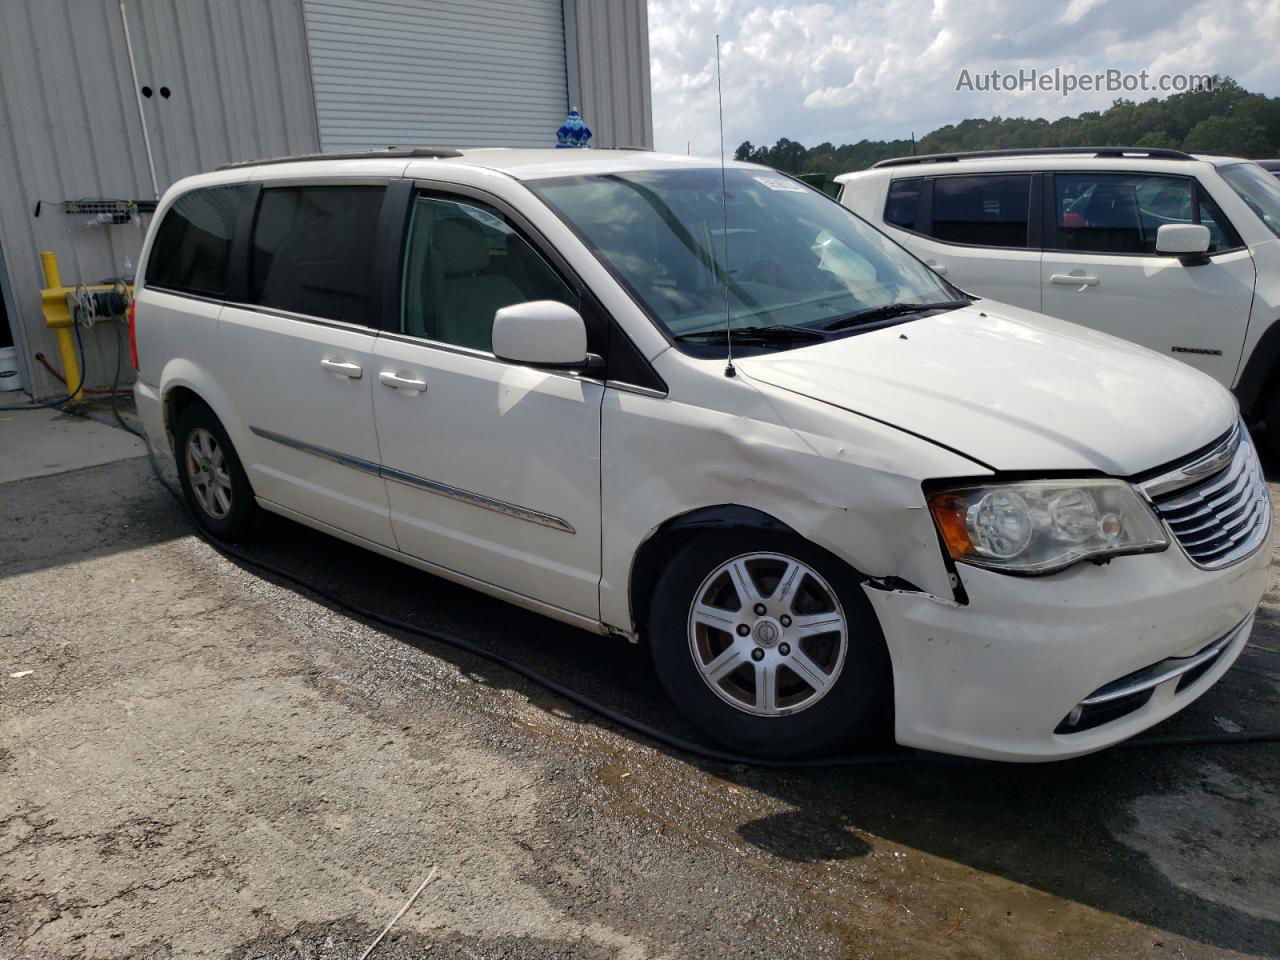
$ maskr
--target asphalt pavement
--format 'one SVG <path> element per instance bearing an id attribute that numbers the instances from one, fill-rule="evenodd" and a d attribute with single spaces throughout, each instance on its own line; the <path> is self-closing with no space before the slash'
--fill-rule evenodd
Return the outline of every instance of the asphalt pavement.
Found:
<path id="1" fill-rule="evenodd" d="M 936 762 L 915 757 L 887 766 L 781 771 L 719 764 L 655 745 L 482 658 L 355 619 L 315 593 L 225 558 L 201 540 L 142 458 L 0 484 L 0 957 L 357 958 L 434 867 L 438 874 L 371 957 L 1280 957 L 1280 744 L 1123 750 L 1042 766 Z M 628 715 L 692 739 L 659 690 L 644 649 L 562 626 L 273 517 L 247 551 L 334 595 L 515 659 Z M 1280 587 L 1273 581 L 1247 652 L 1218 686 L 1155 732 L 1280 730 Z"/>

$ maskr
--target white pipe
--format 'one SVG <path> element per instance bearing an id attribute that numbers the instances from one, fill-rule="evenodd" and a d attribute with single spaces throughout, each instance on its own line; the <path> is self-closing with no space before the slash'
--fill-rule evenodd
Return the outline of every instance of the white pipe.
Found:
<path id="1" fill-rule="evenodd" d="M 128 24 L 125 0 L 119 0 L 120 13 L 139 117 L 154 199 L 158 200 L 160 196 L 154 160 L 140 88 L 134 53 Z"/>

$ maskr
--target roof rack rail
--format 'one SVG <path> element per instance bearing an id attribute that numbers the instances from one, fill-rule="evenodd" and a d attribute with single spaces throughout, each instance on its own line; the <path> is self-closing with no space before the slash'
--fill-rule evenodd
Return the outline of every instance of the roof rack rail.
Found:
<path id="1" fill-rule="evenodd" d="M 872 169 L 958 161 L 964 159 L 1047 156 L 1056 155 L 1090 155 L 1100 157 L 1120 158 L 1129 156 L 1142 157 L 1151 159 L 1194 160 L 1193 156 L 1183 151 L 1165 148 L 1129 147 L 1044 147 L 1040 148 L 1020 148 L 932 154 L 894 158 L 881 161 L 873 165 Z"/>
<path id="2" fill-rule="evenodd" d="M 418 146 L 410 147 L 392 147 L 355 151 L 302 154 L 255 160 L 230 162 L 220 165 L 215 169 L 222 170 L 283 163 L 349 159 L 444 159 L 462 156 L 461 152 L 455 148 Z"/>

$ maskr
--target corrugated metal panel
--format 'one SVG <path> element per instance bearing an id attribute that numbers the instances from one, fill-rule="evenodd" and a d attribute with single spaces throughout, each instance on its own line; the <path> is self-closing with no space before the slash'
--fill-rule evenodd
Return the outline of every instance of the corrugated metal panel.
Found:
<path id="1" fill-rule="evenodd" d="M 38 252 L 48 249 L 58 254 L 64 282 L 93 281 L 120 273 L 125 257 L 137 258 L 145 225 L 91 226 L 48 205 L 34 218 L 35 202 L 94 197 L 149 199 L 151 186 L 118 5 L 114 0 L 0 0 L 0 239 L 14 314 L 10 318 L 27 369 L 35 351 L 56 359 L 55 339 L 43 326 L 38 294 L 42 281 Z M 151 86 L 154 95 L 144 102 L 161 191 L 175 179 L 228 161 L 316 150 L 318 145 L 300 0 L 128 0 L 127 8 L 141 85 Z M 89 385 L 110 383 L 116 358 L 111 330 L 86 337 Z M 33 381 L 38 396 L 53 396 L 61 391 L 53 379 L 38 369 Z"/>
<path id="2" fill-rule="evenodd" d="M 303 0 L 322 149 L 330 150 L 399 145 L 553 146 L 568 106 L 562 0 Z"/>
<path id="3" fill-rule="evenodd" d="M 564 0 L 566 23 L 571 47 L 570 58 L 575 68 L 570 71 L 570 94 L 593 133 L 592 146 L 607 147 L 631 146 L 653 148 L 653 131 L 647 11 L 647 0 Z"/>

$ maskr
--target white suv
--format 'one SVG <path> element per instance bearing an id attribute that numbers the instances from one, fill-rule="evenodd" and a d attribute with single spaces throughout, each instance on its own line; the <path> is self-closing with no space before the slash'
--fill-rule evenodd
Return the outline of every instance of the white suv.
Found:
<path id="1" fill-rule="evenodd" d="M 1127 148 L 1054 149 L 918 156 L 885 161 L 867 171 L 839 176 L 842 203 L 887 232 L 941 274 L 966 291 L 1099 329 L 1192 364 L 1235 392 L 1247 421 L 1267 420 L 1269 442 L 1280 452 L 1280 191 L 1280 181 L 1254 163 L 1235 158 L 1194 156 L 1174 150 Z"/>
<path id="2" fill-rule="evenodd" d="M 1196 370 L 1128 343 L 1021 309 L 971 300 L 842 206 L 787 177 L 746 164 L 719 165 L 640 151 L 406 150 L 238 166 L 176 183 L 162 200 L 143 252 L 132 325 L 138 408 L 153 444 L 172 450 L 194 515 L 213 536 L 244 537 L 260 508 L 598 634 L 646 640 L 672 701 L 709 735 L 739 751 L 784 759 L 835 749 L 891 711 L 899 743 L 974 756 L 1030 761 L 1084 754 L 1133 735 L 1191 702 L 1227 671 L 1246 643 L 1266 579 L 1271 509 L 1257 460 L 1229 392 Z"/>

